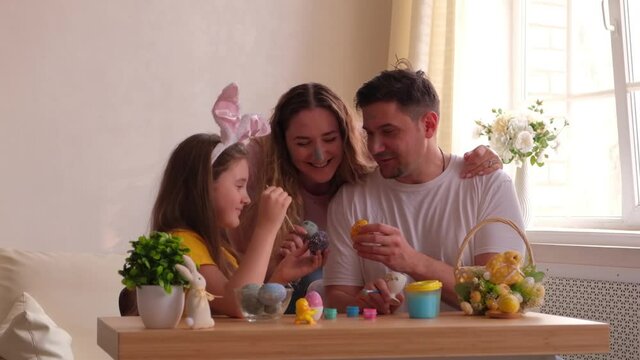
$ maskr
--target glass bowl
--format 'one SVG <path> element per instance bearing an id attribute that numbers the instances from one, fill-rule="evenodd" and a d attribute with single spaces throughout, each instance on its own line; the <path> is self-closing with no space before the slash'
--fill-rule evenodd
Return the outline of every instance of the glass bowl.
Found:
<path id="1" fill-rule="evenodd" d="M 243 317 L 249 322 L 253 322 L 261 320 L 272 320 L 279 319 L 284 313 L 288 306 L 292 296 L 293 288 L 284 286 L 280 284 L 268 283 L 263 285 L 253 284 L 249 284 L 243 287 L 234 290 L 236 300 L 241 310 Z"/>

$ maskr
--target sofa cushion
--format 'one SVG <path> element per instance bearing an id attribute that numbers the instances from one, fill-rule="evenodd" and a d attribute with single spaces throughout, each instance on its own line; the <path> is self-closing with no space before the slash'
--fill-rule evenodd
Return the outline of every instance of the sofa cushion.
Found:
<path id="1" fill-rule="evenodd" d="M 44 360 L 66 360 L 74 358 L 71 347 L 71 336 L 61 328 L 47 315 L 42 307 L 26 292 L 20 295 L 9 312 L 5 320 L 0 323 L 0 356 L 13 360 L 29 360 L 33 359 Z"/>
<path id="2" fill-rule="evenodd" d="M 22 292 L 27 292 L 38 301 L 52 319 L 61 327 L 70 333 L 73 339 L 72 348 L 77 359 L 109 359 L 108 355 L 97 346 L 97 316 L 119 316 L 117 299 L 122 286 L 120 282 L 121 278 L 117 273 L 124 263 L 125 254 L 70 253 L 30 251 L 0 248 L 0 312 L 0 319 L 5 319 L 15 300 Z"/>

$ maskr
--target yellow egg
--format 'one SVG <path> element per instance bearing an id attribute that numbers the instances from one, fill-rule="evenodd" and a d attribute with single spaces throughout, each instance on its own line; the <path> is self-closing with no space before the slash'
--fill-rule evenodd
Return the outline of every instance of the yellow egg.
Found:
<path id="1" fill-rule="evenodd" d="M 368 221 L 365 219 L 359 219 L 353 225 L 351 229 L 351 233 L 350 233 L 352 238 L 359 234 L 360 230 L 361 227 L 368 224 Z"/>
<path id="2" fill-rule="evenodd" d="M 507 294 L 505 295 L 501 295 L 498 299 L 498 308 L 501 312 L 508 313 L 516 313 L 520 308 L 520 304 L 516 296 L 512 294 Z"/>

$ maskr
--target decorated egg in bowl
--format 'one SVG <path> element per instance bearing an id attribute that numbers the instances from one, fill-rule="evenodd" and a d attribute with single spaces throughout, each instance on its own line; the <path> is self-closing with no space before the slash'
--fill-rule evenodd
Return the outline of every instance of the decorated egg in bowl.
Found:
<path id="1" fill-rule="evenodd" d="M 291 299 L 293 289 L 278 283 L 267 283 L 262 285 L 256 284 L 248 284 L 240 288 L 235 289 L 236 300 L 241 310 L 243 316 L 247 321 L 252 322 L 260 320 L 272 320 L 280 318 L 285 311 Z"/>

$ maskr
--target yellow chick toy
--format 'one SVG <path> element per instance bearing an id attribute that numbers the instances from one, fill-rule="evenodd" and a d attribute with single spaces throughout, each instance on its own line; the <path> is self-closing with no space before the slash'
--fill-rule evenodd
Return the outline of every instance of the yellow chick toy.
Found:
<path id="1" fill-rule="evenodd" d="M 308 302 L 305 298 L 301 298 L 296 301 L 296 309 L 295 324 L 306 324 L 315 325 L 316 323 L 313 317 L 317 310 L 310 308 Z"/>
<path id="2" fill-rule="evenodd" d="M 487 263 L 485 266 L 489 276 L 489 280 L 485 273 L 485 278 L 495 284 L 504 284 L 511 285 L 521 281 L 524 277 L 520 269 L 522 258 L 520 252 L 510 250 L 503 253 L 494 255 Z"/>

